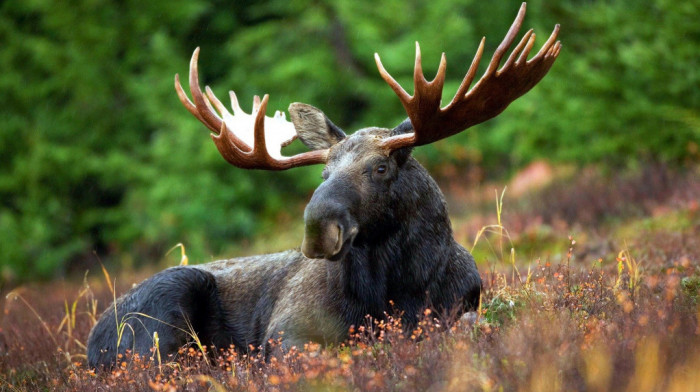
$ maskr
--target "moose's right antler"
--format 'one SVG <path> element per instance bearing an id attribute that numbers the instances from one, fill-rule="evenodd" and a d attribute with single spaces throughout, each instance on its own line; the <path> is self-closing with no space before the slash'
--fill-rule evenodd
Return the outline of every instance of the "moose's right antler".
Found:
<path id="1" fill-rule="evenodd" d="M 381 75 L 399 97 L 410 119 L 414 132 L 390 137 L 384 140 L 384 146 L 392 151 L 401 147 L 425 145 L 456 134 L 472 126 L 492 118 L 499 114 L 513 101 L 524 94 L 537 84 L 548 71 L 560 52 L 561 44 L 556 40 L 560 25 L 556 25 L 552 33 L 537 55 L 528 61 L 527 57 L 534 44 L 535 38 L 534 30 L 529 30 L 518 44 L 501 69 L 497 70 L 501 60 L 513 42 L 522 24 L 527 4 L 523 3 L 516 18 L 504 39 L 496 50 L 485 73 L 472 89 L 467 91 L 474 78 L 483 53 L 484 39 L 482 39 L 473 61 L 454 98 L 445 108 L 439 108 L 445 77 L 446 60 L 443 52 L 437 76 L 430 83 L 425 79 L 421 65 L 420 49 L 417 43 L 414 73 L 414 95 L 410 96 L 386 70 L 381 63 L 379 56 L 375 53 L 375 59 Z"/>
<path id="2" fill-rule="evenodd" d="M 255 96 L 252 114 L 248 115 L 243 112 L 233 91 L 230 92 L 232 103 L 233 115 L 231 115 L 222 103 L 213 93 L 210 88 L 206 86 L 206 96 L 202 93 L 199 83 L 197 62 L 199 53 L 199 47 L 194 52 L 190 63 L 189 84 L 194 103 L 189 100 L 180 83 L 179 76 L 175 74 L 175 86 L 179 99 L 186 109 L 213 132 L 211 136 L 221 155 L 231 164 L 238 167 L 248 169 L 285 170 L 293 167 L 324 163 L 327 158 L 328 150 L 317 150 L 286 157 L 281 155 L 280 149 L 293 141 L 297 136 L 293 125 L 284 118 L 284 113 L 277 112 L 273 119 L 265 116 L 269 95 L 265 95 L 262 100 Z M 224 118 L 219 117 L 211 105 L 216 107 Z M 266 142 L 266 136 L 272 139 L 273 143 Z M 270 128 L 267 133 L 265 129 L 266 125 Z"/>

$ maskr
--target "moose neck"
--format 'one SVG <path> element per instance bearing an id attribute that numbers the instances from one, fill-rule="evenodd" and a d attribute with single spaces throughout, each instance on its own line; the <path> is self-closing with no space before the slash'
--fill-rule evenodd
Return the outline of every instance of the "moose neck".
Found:
<path id="1" fill-rule="evenodd" d="M 391 300 L 396 311 L 402 311 L 410 320 L 433 299 L 434 291 L 443 284 L 445 266 L 460 253 L 455 249 L 460 246 L 454 241 L 444 198 L 435 182 L 418 162 L 409 158 L 392 188 L 390 197 L 395 205 L 385 218 L 371 226 L 362 228 L 346 257 L 340 264 L 340 282 L 348 310 L 348 323 L 358 325 L 366 314 L 380 318 Z"/>

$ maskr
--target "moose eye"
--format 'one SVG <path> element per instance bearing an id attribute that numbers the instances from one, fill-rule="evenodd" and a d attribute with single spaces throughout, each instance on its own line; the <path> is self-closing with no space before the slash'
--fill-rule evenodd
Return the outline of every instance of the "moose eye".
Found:
<path id="1" fill-rule="evenodd" d="M 381 164 L 377 166 L 376 171 L 379 174 L 385 174 L 387 171 L 387 165 L 385 164 Z"/>

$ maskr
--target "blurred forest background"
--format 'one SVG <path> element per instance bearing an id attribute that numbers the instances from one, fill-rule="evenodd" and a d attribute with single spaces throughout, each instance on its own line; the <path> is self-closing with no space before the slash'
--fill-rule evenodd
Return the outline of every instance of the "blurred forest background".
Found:
<path id="1" fill-rule="evenodd" d="M 192 50 L 200 45 L 200 78 L 221 97 L 234 88 L 248 111 L 254 94 L 270 93 L 270 110 L 283 110 L 295 100 L 322 108 L 334 122 L 348 131 L 371 125 L 392 127 L 406 117 L 398 99 L 377 73 L 372 53 L 379 52 L 386 67 L 405 86 L 411 86 L 415 40 L 421 43 L 426 74 L 433 77 L 441 52 L 447 52 L 448 66 L 444 100 L 450 100 L 467 69 L 481 37 L 487 36 L 485 57 L 489 58 L 518 12 L 520 1 L 435 0 L 430 2 L 401 0 L 373 1 L 341 0 L 202 1 L 4 0 L 0 5 L 0 279 L 6 283 L 59 276 L 95 264 L 98 255 L 105 262 L 128 266 L 159 260 L 175 243 L 183 242 L 193 261 L 207 261 L 248 238 L 269 229 L 282 213 L 301 219 L 300 207 L 320 181 L 320 166 L 277 173 L 237 170 L 220 158 L 204 127 L 180 105 L 173 88 L 174 73 L 186 74 Z M 418 149 L 414 154 L 435 173 L 475 170 L 503 178 L 536 159 L 582 166 L 595 164 L 616 170 L 650 162 L 681 166 L 700 161 L 700 0 L 683 1 L 567 0 L 552 2 L 530 1 L 522 33 L 532 26 L 538 34 L 537 49 L 560 22 L 563 51 L 550 72 L 539 85 L 495 119 L 445 141 Z"/>

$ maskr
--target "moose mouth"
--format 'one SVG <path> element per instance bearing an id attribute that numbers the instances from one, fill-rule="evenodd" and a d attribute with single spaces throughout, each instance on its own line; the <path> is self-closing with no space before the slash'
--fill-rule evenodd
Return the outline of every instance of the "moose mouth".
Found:
<path id="1" fill-rule="evenodd" d="M 317 259 L 326 259 L 332 261 L 341 261 L 347 254 L 352 245 L 352 243 L 358 232 L 357 226 L 353 226 L 346 230 L 341 223 L 334 222 L 330 222 L 321 228 L 320 225 L 307 225 L 304 238 L 301 249 L 303 254 L 308 258 Z"/>

